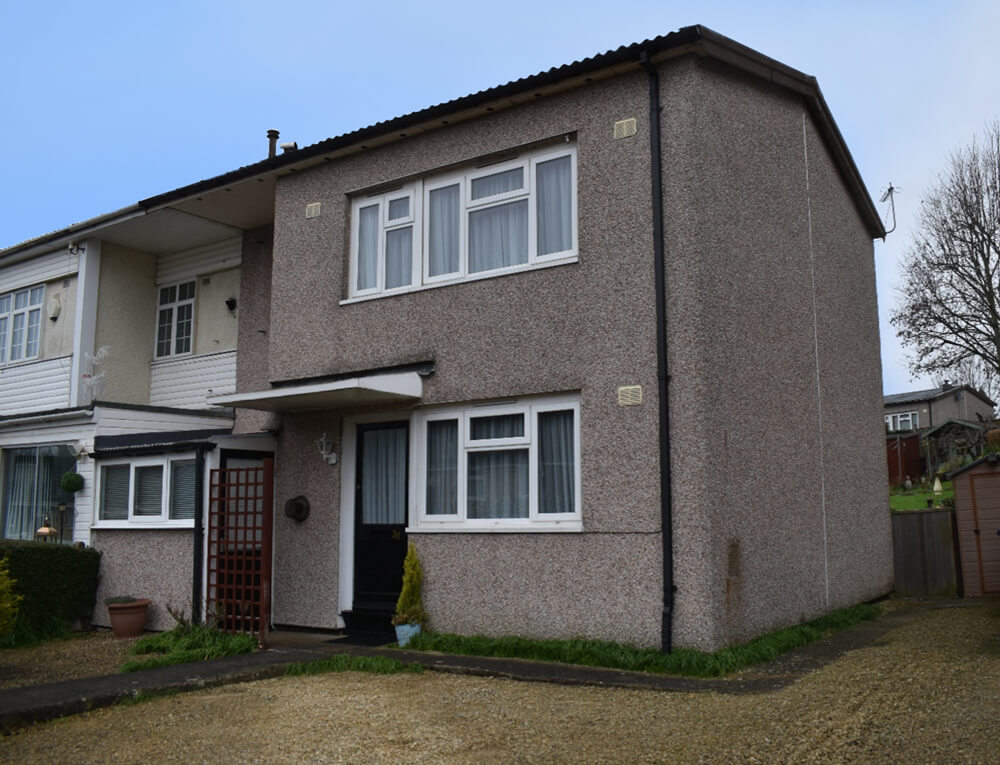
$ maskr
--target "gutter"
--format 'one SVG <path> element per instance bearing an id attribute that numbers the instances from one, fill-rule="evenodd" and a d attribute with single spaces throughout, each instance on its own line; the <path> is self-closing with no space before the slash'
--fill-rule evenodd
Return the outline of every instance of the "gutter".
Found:
<path id="1" fill-rule="evenodd" d="M 640 64 L 648 72 L 649 90 L 649 121 L 650 143 L 654 279 L 656 311 L 657 379 L 658 387 L 661 520 L 663 600 L 661 622 L 661 651 L 667 654 L 672 651 L 672 615 L 674 603 L 671 467 L 667 320 L 663 206 L 661 133 L 660 118 L 659 77 L 655 66 L 651 64 L 646 50 L 641 50 L 639 58 Z"/>

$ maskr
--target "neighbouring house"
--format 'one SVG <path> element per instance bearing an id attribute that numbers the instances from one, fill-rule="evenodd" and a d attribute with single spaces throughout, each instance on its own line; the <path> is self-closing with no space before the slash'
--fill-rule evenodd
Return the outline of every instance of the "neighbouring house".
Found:
<path id="1" fill-rule="evenodd" d="M 607 639 L 646 646 L 716 648 L 887 593 L 892 585 L 891 539 L 876 417 L 881 387 L 872 238 L 884 236 L 882 223 L 814 79 L 702 27 L 689 27 L 294 150 L 267 159 L 0 252 L 3 269 L 48 258 L 72 261 L 55 279 L 90 280 L 92 253 L 100 253 L 100 278 L 77 301 L 83 312 L 66 336 L 65 374 L 77 395 L 45 406 L 52 423 L 75 412 L 137 412 L 125 429 L 91 428 L 85 435 L 23 430 L 10 446 L 64 448 L 91 479 L 77 500 L 73 537 L 104 550 L 102 590 L 123 590 L 215 615 L 226 623 L 359 630 L 385 627 L 398 592 L 407 540 L 415 543 L 424 569 L 424 601 L 437 631 Z M 9 283 L 12 291 L 52 282 L 40 276 Z"/>
<path id="2" fill-rule="evenodd" d="M 903 485 L 908 477 L 914 484 L 922 477 L 929 478 L 941 471 L 951 469 L 963 460 L 974 459 L 982 454 L 985 447 L 985 434 L 992 426 L 996 404 L 983 393 L 969 385 L 954 385 L 945 381 L 939 388 L 883 396 L 887 468 L 891 487 Z"/>

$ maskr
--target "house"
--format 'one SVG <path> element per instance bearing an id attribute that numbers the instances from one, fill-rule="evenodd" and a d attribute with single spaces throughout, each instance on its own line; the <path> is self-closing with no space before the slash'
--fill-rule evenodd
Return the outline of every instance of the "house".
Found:
<path id="1" fill-rule="evenodd" d="M 213 294 L 236 318 L 235 390 L 190 381 L 234 425 L 228 436 L 200 423 L 96 436 L 91 450 L 98 500 L 78 514 L 78 535 L 104 550 L 104 587 L 203 608 L 227 622 L 358 631 L 386 624 L 398 591 L 406 542 L 415 542 L 424 570 L 424 598 L 435 629 L 465 633 L 597 638 L 671 649 L 675 644 L 710 650 L 891 591 L 891 540 L 875 415 L 881 388 L 872 239 L 885 231 L 815 80 L 703 27 L 690 27 L 317 143 L 140 202 L 132 208 L 0 252 L 0 264 L 39 252 L 64 253 L 71 240 L 120 247 L 158 262 L 231 240 L 240 257 L 239 288 Z M 136 498 L 148 458 L 167 472 L 173 454 L 195 462 L 194 517 L 171 526 L 167 509 L 149 524 Z M 198 300 L 204 269 L 197 267 L 153 282 L 139 309 L 176 333 L 192 276 Z M 210 416 L 186 397 L 167 407 Z M 158 350 L 162 337 L 149 328 L 145 344 Z M 145 367 L 136 364 L 129 381 L 145 380 Z"/>
<path id="2" fill-rule="evenodd" d="M 886 432 L 891 433 L 932 427 L 943 423 L 948 420 L 960 420 L 968 422 L 989 422 L 993 420 L 996 403 L 988 398 L 985 393 L 968 384 L 956 385 L 946 381 L 941 386 L 931 389 L 887 395 L 883 397 L 884 419 Z"/>
<path id="3" fill-rule="evenodd" d="M 886 439 L 886 456 L 890 486 L 901 486 L 907 478 L 915 482 L 922 476 L 929 477 L 942 470 L 952 469 L 963 460 L 980 456 L 985 448 L 985 435 L 993 420 L 996 403 L 970 385 L 955 385 L 945 381 L 939 388 L 883 396 Z"/>

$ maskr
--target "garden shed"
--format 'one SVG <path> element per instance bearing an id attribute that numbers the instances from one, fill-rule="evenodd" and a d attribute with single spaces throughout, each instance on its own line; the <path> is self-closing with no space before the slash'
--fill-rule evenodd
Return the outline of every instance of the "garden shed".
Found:
<path id="1" fill-rule="evenodd" d="M 953 482 L 957 530 L 965 597 L 980 597 L 986 595 L 1000 595 L 1000 454 L 992 453 L 950 474 Z"/>

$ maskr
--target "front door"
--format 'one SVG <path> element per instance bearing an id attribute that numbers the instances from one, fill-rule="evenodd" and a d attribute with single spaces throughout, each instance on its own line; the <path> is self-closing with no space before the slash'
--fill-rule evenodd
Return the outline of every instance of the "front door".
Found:
<path id="1" fill-rule="evenodd" d="M 358 427 L 355 533 L 354 611 L 393 611 L 401 589 L 403 565 L 407 544 L 405 532 L 407 511 L 408 422 L 364 424 Z"/>

